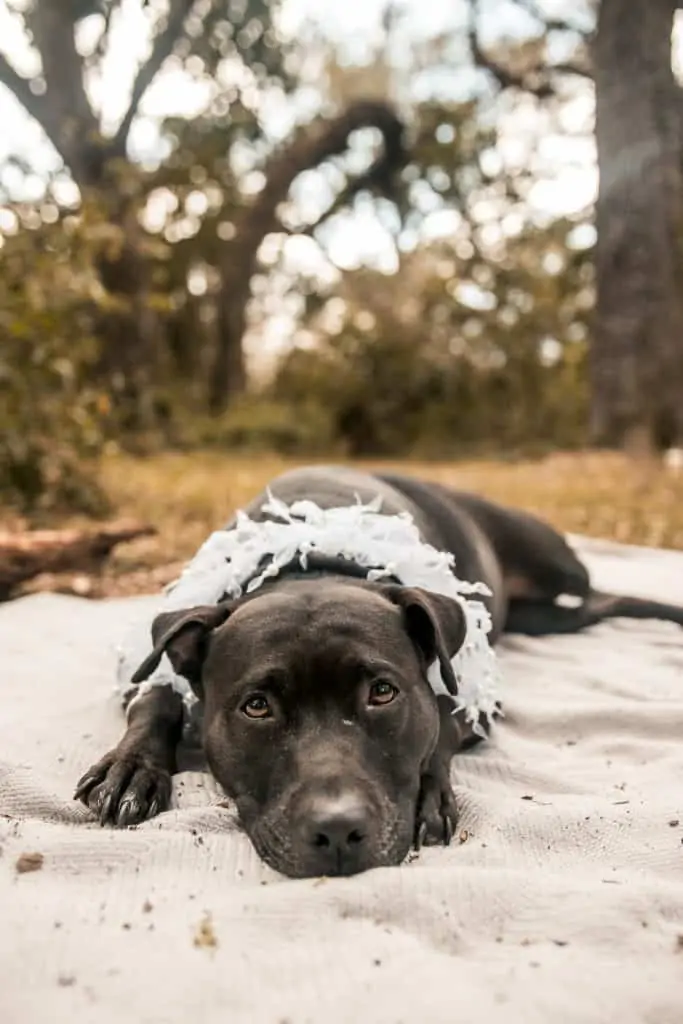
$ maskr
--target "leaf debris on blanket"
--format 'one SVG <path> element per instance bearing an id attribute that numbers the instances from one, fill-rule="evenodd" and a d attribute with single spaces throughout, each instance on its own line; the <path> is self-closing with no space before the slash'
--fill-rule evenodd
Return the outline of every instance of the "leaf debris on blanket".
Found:
<path id="1" fill-rule="evenodd" d="M 37 871 L 42 869 L 44 862 L 44 857 L 42 853 L 36 852 L 22 853 L 18 858 L 15 864 L 15 869 L 18 874 L 22 874 Z"/>
<path id="2" fill-rule="evenodd" d="M 193 945 L 197 948 L 216 948 L 219 944 L 212 924 L 211 916 L 207 913 L 199 924 L 198 929 L 193 941 Z"/>

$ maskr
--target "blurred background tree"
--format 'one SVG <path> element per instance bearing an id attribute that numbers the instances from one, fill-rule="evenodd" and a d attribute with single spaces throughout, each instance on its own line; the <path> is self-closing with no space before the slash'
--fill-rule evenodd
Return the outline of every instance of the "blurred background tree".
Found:
<path id="1" fill-rule="evenodd" d="M 297 60 L 292 48 L 279 38 L 273 24 L 280 5 L 259 0 L 172 0 L 164 4 L 149 0 L 133 5 L 117 0 L 74 0 L 58 5 L 42 0 L 4 5 L 28 44 L 28 62 L 36 65 L 33 78 L 19 74 L 7 57 L 0 58 L 0 80 L 42 129 L 83 201 L 101 212 L 116 231 L 107 250 L 99 255 L 97 271 L 112 302 L 97 324 L 101 378 L 116 391 L 122 427 L 150 427 L 158 414 L 154 391 L 167 351 L 165 328 L 170 326 L 177 346 L 178 295 L 169 286 L 187 276 L 187 245 L 173 253 L 176 266 L 164 271 L 172 256 L 168 246 L 151 244 L 155 236 L 145 229 L 145 212 L 151 202 L 168 200 L 177 216 L 164 226 L 171 241 L 193 238 L 192 260 L 213 258 L 217 275 L 214 350 L 206 359 L 208 403 L 215 412 L 245 386 L 241 349 L 245 311 L 258 248 L 266 234 L 278 227 L 277 211 L 296 176 L 346 148 L 349 135 L 360 127 L 377 127 L 384 136 L 385 150 L 368 171 L 385 185 L 402 159 L 401 125 L 385 103 L 357 103 L 335 118 L 297 128 L 293 119 L 290 133 L 281 139 L 268 134 L 262 122 L 264 106 L 282 101 L 295 88 Z M 206 100 L 197 117 L 169 121 L 160 128 L 159 145 L 166 158 L 149 169 L 130 156 L 130 137 L 142 102 L 162 69 L 166 74 L 181 73 L 203 88 Z M 131 32 L 130 7 L 136 6 L 149 42 L 131 84 L 129 101 L 114 126 L 94 101 L 107 74 L 107 60 L 117 34 Z"/>
<path id="2" fill-rule="evenodd" d="M 6 149 L 0 172 L 3 275 L 0 279 L 0 387 L 9 398 L 7 429 L 0 439 L 0 487 L 24 508 L 96 501 L 86 456 L 114 443 L 145 452 L 155 445 L 272 448 L 286 452 L 455 456 L 472 450 L 510 454 L 599 443 L 663 447 L 683 442 L 680 241 L 680 95 L 672 60 L 673 0 L 581 0 L 461 0 L 434 16 L 407 0 L 362 12 L 367 32 L 361 37 L 354 15 L 319 4 L 295 19 L 292 0 L 0 0 L 0 82 L 42 132 L 40 146 Z M 71 460 L 84 481 L 81 497 L 61 487 Z M 601 183 L 594 210 L 596 141 Z M 62 455 L 51 463 L 49 438 L 58 440 Z M 32 167 L 36 152 L 52 154 Z"/>
<path id="3" fill-rule="evenodd" d="M 533 96 L 540 102 L 556 104 L 566 93 L 568 79 L 588 78 L 595 93 L 595 137 L 599 178 L 596 206 L 596 304 L 591 343 L 591 435 L 594 442 L 641 451 L 680 446 L 683 441 L 683 134 L 681 87 L 675 73 L 679 52 L 674 35 L 680 0 L 588 0 L 565 13 L 562 4 L 544 4 L 537 0 L 516 0 L 521 13 L 528 18 L 531 36 L 525 52 L 488 54 L 479 43 L 480 0 L 469 0 L 471 11 L 470 36 L 476 64 L 487 70 L 500 90 Z"/>

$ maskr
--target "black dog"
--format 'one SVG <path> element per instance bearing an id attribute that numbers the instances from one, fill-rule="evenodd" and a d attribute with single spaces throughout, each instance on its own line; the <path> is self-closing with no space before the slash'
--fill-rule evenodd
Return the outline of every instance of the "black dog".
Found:
<path id="1" fill-rule="evenodd" d="M 369 582 L 364 568 L 342 559 L 312 559 L 303 569 L 299 561 L 243 598 L 159 615 L 152 625 L 153 651 L 135 675 L 135 683 L 147 678 L 166 653 L 176 673 L 190 683 L 203 711 L 203 747 L 212 773 L 237 806 L 241 822 L 262 859 L 288 876 L 355 873 L 375 866 L 400 864 L 413 844 L 449 842 L 457 819 L 448 767 L 454 754 L 477 742 L 489 721 L 469 722 L 448 696 L 437 696 L 427 681 L 427 668 L 437 660 L 448 689 L 457 692 L 451 661 L 465 641 L 466 623 L 461 601 L 391 581 Z M 504 631 L 537 635 L 575 632 L 609 617 L 658 618 L 683 625 L 683 607 L 592 591 L 588 573 L 561 536 L 538 519 L 444 487 L 401 476 L 372 476 L 343 469 L 317 467 L 290 472 L 272 482 L 271 493 L 286 502 L 307 500 L 326 510 L 382 497 L 382 515 L 411 514 L 424 542 L 455 555 L 458 578 L 487 584 L 491 596 L 484 598 L 492 620 L 491 643 Z M 185 711 L 181 697 L 171 686 L 153 686 L 130 704 L 127 730 L 120 743 L 81 779 L 75 794 L 105 822 L 126 826 L 152 816 L 168 806 Z M 246 510 L 254 521 L 268 520 L 265 493 Z M 574 597 L 573 608 L 557 601 L 563 595 Z"/>

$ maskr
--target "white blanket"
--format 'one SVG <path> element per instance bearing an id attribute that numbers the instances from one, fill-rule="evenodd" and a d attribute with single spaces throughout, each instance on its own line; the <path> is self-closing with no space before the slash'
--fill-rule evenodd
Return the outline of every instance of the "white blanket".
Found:
<path id="1" fill-rule="evenodd" d="M 683 633 L 675 625 L 619 621 L 580 635 L 536 640 L 513 637 L 501 646 L 506 717 L 489 743 L 453 762 L 461 832 L 450 849 L 430 848 L 403 868 L 381 869 L 350 879 L 290 882 L 261 865 L 209 777 L 189 772 L 176 778 L 174 809 L 132 831 L 101 830 L 70 797 L 77 777 L 119 738 L 123 719 L 112 692 L 114 642 L 149 599 L 89 601 L 41 594 L 0 607 L 0 1022 L 13 1024 L 126 1022 L 130 1024 L 182 1024 L 242 1021 L 252 1024 L 416 1024 L 420 1022 L 635 1024 L 679 1024 L 683 1017 Z M 581 541 L 598 586 L 683 602 L 683 556 Z M 19 874 L 17 859 L 34 852 L 43 856 L 41 869 Z"/>

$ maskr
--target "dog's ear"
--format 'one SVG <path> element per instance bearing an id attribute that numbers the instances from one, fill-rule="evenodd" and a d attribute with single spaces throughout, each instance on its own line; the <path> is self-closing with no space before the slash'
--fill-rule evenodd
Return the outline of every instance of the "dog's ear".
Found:
<path id="1" fill-rule="evenodd" d="M 465 640 L 467 629 L 466 617 L 461 603 L 455 599 L 418 588 L 391 586 L 384 590 L 393 602 L 402 608 L 406 630 L 416 648 L 422 655 L 427 668 L 437 659 L 443 682 L 452 695 L 458 695 L 458 686 L 451 662 L 452 657 L 459 651 Z"/>
<path id="2" fill-rule="evenodd" d="M 233 607 L 229 601 L 217 605 L 203 606 L 160 614 L 153 620 L 152 629 L 153 650 L 137 669 L 131 681 L 136 684 L 145 680 L 158 666 L 165 653 L 168 657 L 175 672 L 189 681 L 195 692 L 201 687 L 201 671 L 210 633 L 228 619 Z"/>

